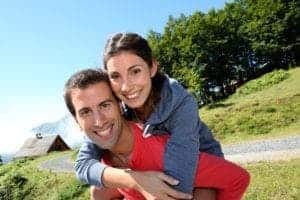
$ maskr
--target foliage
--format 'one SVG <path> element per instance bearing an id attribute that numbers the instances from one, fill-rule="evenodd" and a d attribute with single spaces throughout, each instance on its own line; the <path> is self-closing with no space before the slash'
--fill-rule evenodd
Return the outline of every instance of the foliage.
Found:
<path id="1" fill-rule="evenodd" d="M 72 181 L 58 192 L 57 197 L 56 199 L 61 200 L 71 200 L 78 197 L 79 195 L 83 193 L 87 190 L 89 186 L 87 185 L 85 185 L 77 180 L 75 180 L 73 179 Z"/>
<path id="2" fill-rule="evenodd" d="M 257 77 L 276 68 L 286 68 L 290 65 L 297 63 L 296 48 L 299 48 L 299 41 L 297 44 L 297 37 L 299 37 L 300 17 L 299 11 L 300 5 L 299 1 L 286 1 L 258 0 L 254 1 L 246 0 L 236 0 L 231 3 L 227 3 L 224 9 L 216 10 L 212 9 L 208 13 L 196 12 L 189 16 L 182 15 L 177 18 L 170 16 L 163 33 L 158 33 L 151 30 L 148 35 L 148 40 L 152 48 L 155 56 L 159 62 L 162 69 L 172 77 L 176 78 L 183 82 L 193 93 L 197 95 L 199 102 L 209 102 L 205 98 L 214 100 L 214 93 L 209 90 L 216 86 L 221 87 L 219 97 L 225 97 L 234 92 L 235 84 L 239 84 Z M 197 80 L 197 83 L 188 80 Z"/>
<path id="3" fill-rule="evenodd" d="M 27 198 L 28 194 L 29 196 L 31 192 L 34 187 L 34 186 L 24 175 L 19 172 L 12 171 L 14 172 L 9 173 L 2 181 L 0 185 L 0 199 L 4 199 L 8 200 L 13 199 L 18 199 L 22 200 Z"/>
<path id="4" fill-rule="evenodd" d="M 3 161 L 1 155 L 0 156 L 0 167 L 3 163 Z"/>
<path id="5" fill-rule="evenodd" d="M 240 2 L 246 6 L 246 14 L 248 19 L 246 23 L 241 26 L 241 29 L 246 38 L 251 42 L 251 46 L 256 56 L 256 61 L 260 63 L 270 62 L 273 67 L 287 67 L 288 63 L 292 63 L 296 61 L 296 42 L 299 35 L 300 5 L 299 1 L 284 1 L 262 0 L 255 1 L 249 0 L 243 0 Z"/>

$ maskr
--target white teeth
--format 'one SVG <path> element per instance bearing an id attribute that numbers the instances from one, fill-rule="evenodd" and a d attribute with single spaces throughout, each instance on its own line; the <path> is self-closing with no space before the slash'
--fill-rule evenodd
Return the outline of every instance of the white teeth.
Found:
<path id="1" fill-rule="evenodd" d="M 133 99 L 138 97 L 138 92 L 128 95 L 126 95 L 126 98 L 129 99 Z"/>
<path id="2" fill-rule="evenodd" d="M 110 134 L 111 127 L 108 128 L 108 129 L 101 131 L 94 131 L 97 135 L 102 136 L 106 136 Z"/>

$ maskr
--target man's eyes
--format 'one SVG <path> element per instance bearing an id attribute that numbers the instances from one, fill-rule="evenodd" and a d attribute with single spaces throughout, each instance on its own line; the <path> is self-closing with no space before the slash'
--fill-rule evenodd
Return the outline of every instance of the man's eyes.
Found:
<path id="1" fill-rule="evenodd" d="M 111 103 L 104 103 L 100 105 L 100 107 L 105 108 L 109 108 L 111 105 Z"/>
<path id="2" fill-rule="evenodd" d="M 83 117 L 89 116 L 88 115 L 92 112 L 89 110 L 83 110 L 79 112 L 79 115 Z"/>
<path id="3" fill-rule="evenodd" d="M 120 76 L 117 74 L 113 74 L 109 75 L 110 79 L 118 79 Z"/>

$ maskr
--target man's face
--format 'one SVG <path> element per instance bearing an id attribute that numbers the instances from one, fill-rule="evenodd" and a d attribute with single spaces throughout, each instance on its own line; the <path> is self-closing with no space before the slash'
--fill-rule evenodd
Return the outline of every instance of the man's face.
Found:
<path id="1" fill-rule="evenodd" d="M 89 86 L 85 89 L 73 89 L 71 93 L 71 97 L 75 110 L 76 116 L 76 120 L 80 127 L 91 140 L 96 144 L 104 149 L 112 149 L 117 142 L 121 133 L 123 120 L 118 103 L 112 93 L 110 88 L 106 82 L 101 82 Z"/>

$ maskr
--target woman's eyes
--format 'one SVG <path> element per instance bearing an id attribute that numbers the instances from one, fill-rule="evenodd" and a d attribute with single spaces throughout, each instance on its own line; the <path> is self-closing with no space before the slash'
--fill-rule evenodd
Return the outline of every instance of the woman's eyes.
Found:
<path id="1" fill-rule="evenodd" d="M 135 74 L 137 74 L 142 71 L 139 69 L 134 69 L 133 72 Z"/>
<path id="2" fill-rule="evenodd" d="M 109 78 L 112 80 L 116 80 L 121 78 L 121 75 L 118 73 L 111 73 L 113 74 L 109 74 Z M 134 68 L 136 69 L 132 69 L 129 71 L 129 75 L 135 75 L 139 74 L 142 70 L 139 68 Z"/>

